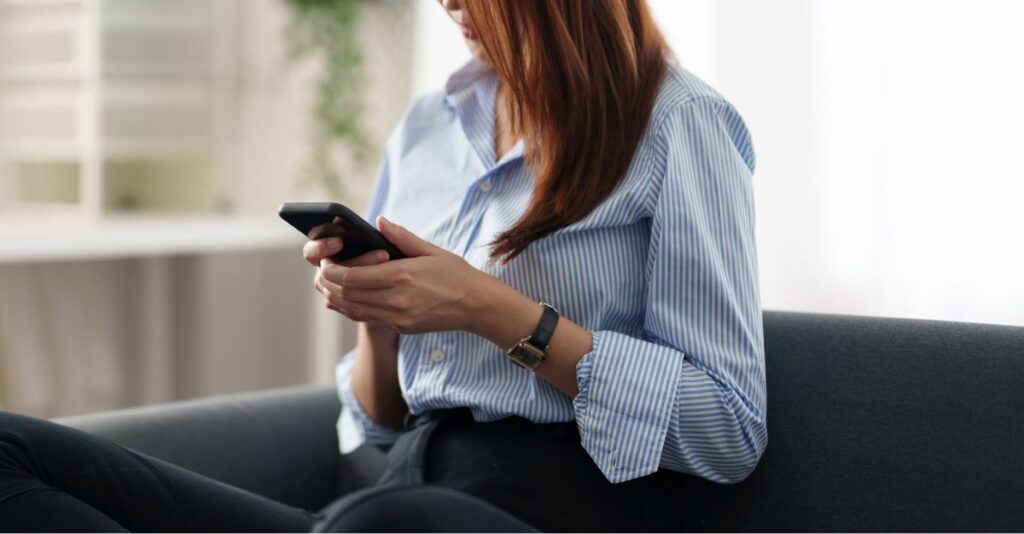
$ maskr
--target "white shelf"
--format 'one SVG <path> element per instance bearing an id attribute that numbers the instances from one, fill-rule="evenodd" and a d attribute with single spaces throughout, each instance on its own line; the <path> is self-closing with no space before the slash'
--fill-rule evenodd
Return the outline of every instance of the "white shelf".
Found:
<path id="1" fill-rule="evenodd" d="M 152 65 L 126 62 L 122 63 L 104 65 L 102 74 L 108 77 L 130 79 L 147 77 L 152 78 L 151 83 L 164 85 L 169 78 L 176 82 L 205 82 L 209 80 L 210 65 L 203 63 L 184 63 L 173 65 Z M 86 72 L 78 63 L 55 63 L 27 66 L 7 66 L 0 69 L 0 82 L 7 83 L 61 82 L 80 82 L 86 77 Z"/>
<path id="2" fill-rule="evenodd" d="M 43 218 L 62 219 L 81 216 L 83 209 L 79 203 L 48 201 L 20 201 L 15 204 L 0 204 L 0 224 L 5 220 L 14 220 L 37 221 Z"/>
<path id="3" fill-rule="evenodd" d="M 190 213 L 198 206 L 215 205 L 210 196 L 228 169 L 220 150 L 230 109 L 218 104 L 227 96 L 230 68 L 223 53 L 229 46 L 223 15 L 214 0 L 0 0 L 0 172 L 20 180 L 21 188 L 0 188 L 0 205 L 31 204 L 33 200 L 60 201 L 72 197 L 66 193 L 75 187 L 80 221 L 100 221 L 113 208 L 110 199 L 134 197 L 150 200 L 137 206 L 140 211 Z M 176 173 L 188 174 L 193 185 L 200 181 L 209 185 L 161 195 L 159 182 Z M 143 163 L 144 172 L 125 166 L 121 163 Z M 135 186 L 136 177 L 149 182 Z M 0 213 L 0 224 L 11 210 Z M 138 192 L 147 188 L 151 196 Z"/>
<path id="4" fill-rule="evenodd" d="M 7 66 L 0 69 L 0 82 L 10 83 L 15 82 L 25 83 L 40 82 L 78 82 L 84 77 L 84 71 L 78 63 L 56 63 L 51 64 L 24 66 Z"/>
<path id="5" fill-rule="evenodd" d="M 37 161 L 44 162 L 76 162 L 80 160 L 82 152 L 78 144 L 72 141 L 0 141 L 0 158 L 8 162 L 33 162 Z"/>
<path id="6" fill-rule="evenodd" d="M 210 144 L 204 140 L 197 140 L 193 138 L 173 139 L 105 139 L 103 153 L 106 160 L 128 160 L 141 159 L 154 160 L 184 158 L 201 158 L 208 157 L 211 153 Z"/>
<path id="7" fill-rule="evenodd" d="M 182 139 L 112 139 L 104 140 L 103 156 L 106 161 L 133 160 L 199 159 L 208 157 L 212 154 L 207 141 L 188 138 Z M 0 157 L 9 162 L 74 162 L 80 160 L 83 148 L 77 143 L 72 141 L 32 141 L 14 142 L 0 142 Z"/>
<path id="8" fill-rule="evenodd" d="M 136 216 L 110 217 L 93 224 L 76 223 L 58 224 L 59 218 L 52 221 L 36 216 L 29 220 L 16 221 L 0 218 L 0 264 L 52 261 L 75 261 L 220 253 L 294 248 L 296 261 L 301 261 L 301 246 L 306 239 L 277 217 L 252 218 L 220 217 L 172 217 Z"/>

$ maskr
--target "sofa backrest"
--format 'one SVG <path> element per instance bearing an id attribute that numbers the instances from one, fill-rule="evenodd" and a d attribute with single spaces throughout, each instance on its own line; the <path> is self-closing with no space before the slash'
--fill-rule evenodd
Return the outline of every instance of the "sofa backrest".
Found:
<path id="1" fill-rule="evenodd" d="M 683 529 L 746 531 L 1007 531 L 1024 531 L 1024 328 L 944 322 L 772 312 L 765 313 L 768 434 L 768 446 L 757 469 L 745 482 L 725 487 L 686 476 L 679 479 L 684 489 L 679 498 Z"/>

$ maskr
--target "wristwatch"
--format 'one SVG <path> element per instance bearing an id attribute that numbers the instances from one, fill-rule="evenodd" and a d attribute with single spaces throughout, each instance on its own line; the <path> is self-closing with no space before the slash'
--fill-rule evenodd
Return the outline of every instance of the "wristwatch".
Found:
<path id="1" fill-rule="evenodd" d="M 520 340 L 506 351 L 512 360 L 518 364 L 528 369 L 535 369 L 547 356 L 547 348 L 559 319 L 559 312 L 549 304 L 540 302 L 543 312 L 536 328 L 531 335 Z"/>

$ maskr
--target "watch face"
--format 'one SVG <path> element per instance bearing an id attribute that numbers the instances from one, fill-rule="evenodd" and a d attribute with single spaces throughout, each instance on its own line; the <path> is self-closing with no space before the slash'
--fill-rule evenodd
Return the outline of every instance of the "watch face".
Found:
<path id="1" fill-rule="evenodd" d="M 508 353 L 516 363 L 530 369 L 537 367 L 546 356 L 546 352 L 527 342 L 521 341 L 511 348 Z"/>

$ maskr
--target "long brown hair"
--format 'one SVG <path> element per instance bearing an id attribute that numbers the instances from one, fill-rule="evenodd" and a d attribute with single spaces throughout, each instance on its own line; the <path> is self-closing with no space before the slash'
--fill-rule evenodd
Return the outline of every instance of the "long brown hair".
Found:
<path id="1" fill-rule="evenodd" d="M 461 0 L 461 6 L 509 98 L 503 101 L 512 132 L 524 136 L 526 162 L 535 169 L 536 183 L 530 205 L 520 219 L 491 242 L 490 259 L 503 258 L 503 264 L 520 254 L 529 244 L 583 218 L 609 196 L 624 177 L 648 121 L 653 104 L 666 69 L 669 50 L 648 9 L 645 0 Z"/>

